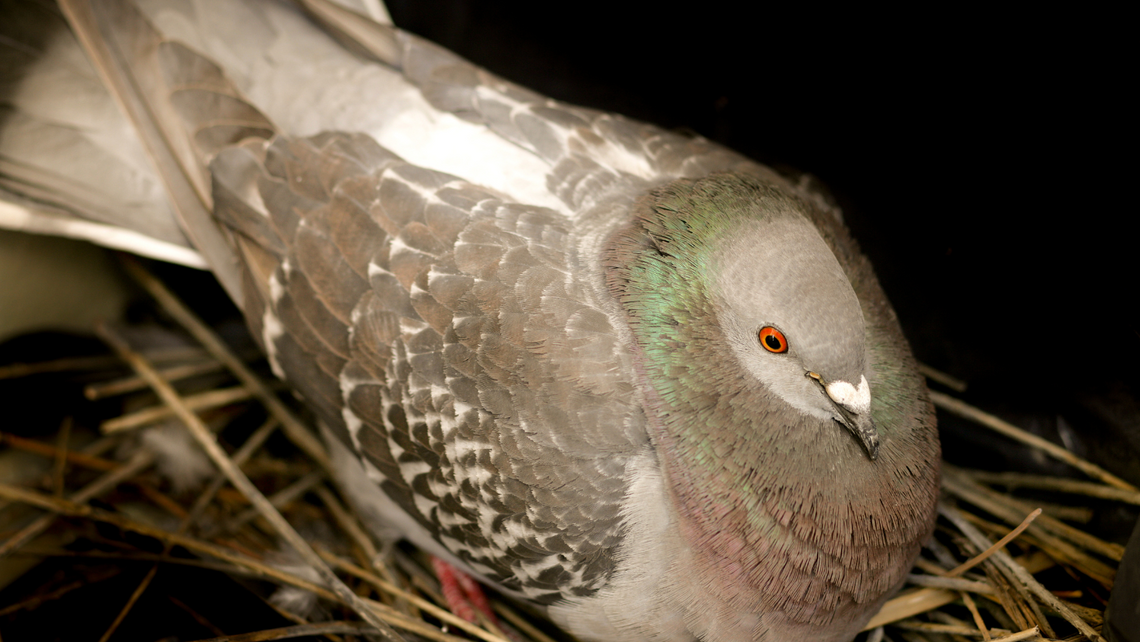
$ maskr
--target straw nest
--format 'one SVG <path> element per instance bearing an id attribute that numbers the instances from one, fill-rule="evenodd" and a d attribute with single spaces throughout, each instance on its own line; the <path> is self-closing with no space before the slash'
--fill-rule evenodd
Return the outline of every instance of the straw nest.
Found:
<path id="1" fill-rule="evenodd" d="M 470 624 L 448 612 L 426 558 L 408 547 L 379 551 L 333 484 L 322 446 L 307 426 L 302 407 L 272 377 L 254 350 L 236 353 L 181 304 L 158 280 L 135 265 L 130 271 L 161 306 L 162 316 L 193 338 L 193 346 L 132 347 L 128 331 L 103 326 L 96 331 L 109 349 L 106 355 L 0 366 L 0 379 L 82 382 L 91 410 L 67 418 L 51 438 L 17 436 L 17 427 L 3 429 L 0 468 L 8 472 L 0 491 L 0 633 L 6 639 L 182 639 L 271 640 L 289 638 L 526 641 L 568 640 L 565 635 L 507 601 L 491 597 L 497 620 Z M 906 587 L 874 618 L 860 639 L 904 641 L 1023 640 L 1101 640 L 1102 616 L 1124 548 L 1081 529 L 1097 511 L 1118 504 L 1140 505 L 1138 488 L 1058 447 L 940 391 L 963 388 L 948 377 L 927 371 L 938 410 L 969 419 L 1073 466 L 1086 480 L 965 469 L 947 464 L 943 470 L 943 497 L 935 537 L 915 565 Z M 170 458 L 170 449 L 187 449 L 191 437 L 207 456 Z"/>

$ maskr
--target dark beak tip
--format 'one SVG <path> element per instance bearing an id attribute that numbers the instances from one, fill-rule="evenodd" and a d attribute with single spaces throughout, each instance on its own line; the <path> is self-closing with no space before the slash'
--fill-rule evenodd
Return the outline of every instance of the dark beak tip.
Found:
<path id="1" fill-rule="evenodd" d="M 860 442 L 871 461 L 876 460 L 879 454 L 880 442 L 880 437 L 877 427 L 871 417 L 869 412 L 857 413 L 832 400 L 833 406 L 837 412 L 836 421 L 850 432 Z"/>
<path id="2" fill-rule="evenodd" d="M 873 461 L 877 459 L 880 449 L 880 436 L 873 424 L 862 432 L 861 437 L 867 451 L 869 458 Z"/>
<path id="3" fill-rule="evenodd" d="M 859 421 L 850 419 L 842 424 L 855 436 L 858 442 L 862 445 L 870 460 L 875 461 L 878 457 L 880 449 L 880 436 L 874 423 L 868 420 L 864 421 Z"/>

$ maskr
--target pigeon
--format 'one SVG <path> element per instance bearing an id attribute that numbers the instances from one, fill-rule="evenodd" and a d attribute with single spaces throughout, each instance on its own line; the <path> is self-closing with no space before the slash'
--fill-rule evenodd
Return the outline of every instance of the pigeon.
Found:
<path id="1" fill-rule="evenodd" d="M 836 642 L 851 640 L 902 582 L 935 522 L 940 453 L 933 409 L 894 312 L 829 196 L 808 177 L 783 175 L 713 143 L 607 113 L 560 103 L 503 80 L 426 41 L 334 1 L 305 0 L 300 7 L 267 0 L 64 0 L 61 15 L 41 4 L 5 6 L 22 44 L 5 48 L 4 117 L 0 124 L 0 225 L 71 236 L 211 270 L 238 305 L 277 375 L 286 380 L 318 416 L 344 490 L 382 539 L 405 538 L 505 594 L 532 603 L 575 637 L 587 641 Z"/>

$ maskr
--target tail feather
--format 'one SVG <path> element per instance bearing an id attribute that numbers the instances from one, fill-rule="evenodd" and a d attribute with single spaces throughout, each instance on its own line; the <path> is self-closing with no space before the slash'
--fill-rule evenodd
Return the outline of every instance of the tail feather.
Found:
<path id="1" fill-rule="evenodd" d="M 200 267 L 206 266 L 180 228 L 146 152 L 95 71 L 53 2 L 0 2 L 3 18 L 0 22 L 0 227 L 28 232 L 78 238 L 164 260 Z"/>
<path id="2" fill-rule="evenodd" d="M 301 5 L 343 44 L 356 53 L 372 57 L 397 69 L 403 55 L 390 17 L 381 0 L 361 0 L 357 3 L 343 0 L 298 0 Z"/>
<path id="3" fill-rule="evenodd" d="M 136 8 L 123 1 L 93 3 L 82 0 L 62 0 L 61 7 L 84 50 L 138 132 L 170 196 L 182 227 L 220 282 L 239 306 L 243 304 L 242 279 L 234 248 L 212 216 L 213 205 L 207 166 L 209 152 L 250 135 L 264 136 L 273 132 L 272 124 L 256 109 L 240 100 L 239 94 L 216 65 L 182 46 L 165 40 Z M 235 120 L 217 120 L 216 107 Z"/>
<path id="4" fill-rule="evenodd" d="M 0 54 L 16 70 L 61 55 L 69 64 L 56 63 L 57 73 L 6 74 L 0 88 L 0 150 L 0 226 L 81 238 L 159 258 L 210 269 L 239 306 L 245 304 L 239 255 L 258 263 L 251 253 L 278 253 L 281 236 L 267 224 L 266 213 L 277 208 L 250 208 L 248 181 L 239 194 L 230 190 L 243 184 L 243 176 L 224 173 L 219 185 L 211 185 L 210 163 L 223 149 L 250 150 L 260 146 L 259 159 L 279 129 L 248 100 L 220 66 L 174 38 L 208 41 L 215 56 L 254 60 L 234 30 L 262 28 L 264 43 L 288 36 L 274 31 L 288 27 L 252 19 L 242 26 L 228 22 L 217 29 L 179 28 L 187 16 L 205 23 L 213 19 L 210 4 L 187 0 L 168 13 L 160 3 L 140 8 L 126 0 L 61 0 L 58 9 L 47 3 L 5 3 L 4 12 L 9 28 L 26 35 L 14 45 L 0 36 Z M 303 0 L 304 7 L 355 50 L 393 64 L 399 62 L 399 49 L 385 9 L 378 0 Z M 41 102 L 53 92 L 85 90 L 99 109 L 77 109 L 73 94 L 60 101 L 74 112 L 58 122 L 41 103 L 24 110 L 12 106 L 6 88 L 17 88 Z M 256 61 L 229 70 L 246 90 L 257 84 Z M 60 82 L 57 74 L 78 69 L 79 80 Z M 268 189 L 282 198 L 295 199 L 305 193 Z M 42 81 L 51 91 L 23 83 L 26 77 Z M 214 190 L 227 206 L 217 209 Z"/>

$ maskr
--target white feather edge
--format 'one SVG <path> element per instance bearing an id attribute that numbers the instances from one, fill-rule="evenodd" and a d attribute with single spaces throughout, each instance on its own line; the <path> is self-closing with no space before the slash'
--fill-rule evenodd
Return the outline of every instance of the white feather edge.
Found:
<path id="1" fill-rule="evenodd" d="M 0 200 L 0 228 L 29 233 L 58 236 L 84 240 L 109 248 L 126 251 L 151 258 L 199 269 L 207 269 L 207 264 L 200 254 L 189 248 L 158 240 L 131 230 L 96 222 L 74 218 L 47 210 L 20 205 Z"/>

